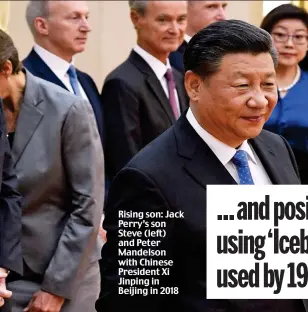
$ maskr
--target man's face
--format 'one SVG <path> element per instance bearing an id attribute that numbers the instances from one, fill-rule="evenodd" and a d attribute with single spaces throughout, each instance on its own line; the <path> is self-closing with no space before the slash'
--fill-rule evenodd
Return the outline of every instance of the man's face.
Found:
<path id="1" fill-rule="evenodd" d="M 167 54 L 177 49 L 183 40 L 186 27 L 187 9 L 187 1 L 148 1 L 148 4 L 144 16 L 138 14 L 133 21 L 138 33 L 138 44 L 154 56 L 160 59 L 162 54 L 165 59 Z"/>
<path id="2" fill-rule="evenodd" d="M 48 35 L 49 42 L 63 53 L 73 56 L 75 54 L 84 51 L 87 40 L 87 34 L 91 29 L 88 23 L 88 18 L 89 12 L 86 1 L 49 1 L 48 5 L 49 7 L 49 16 L 47 17 Z"/>
<path id="3" fill-rule="evenodd" d="M 188 6 L 188 24 L 190 29 L 195 33 L 204 28 L 215 22 L 226 19 L 226 15 L 225 11 L 228 3 L 227 1 L 191 1 Z"/>
<path id="4" fill-rule="evenodd" d="M 185 77 L 187 85 L 187 78 L 196 79 L 198 87 L 193 90 L 188 90 L 192 100 L 191 107 L 199 123 L 210 133 L 219 140 L 230 146 L 235 147 L 241 145 L 244 140 L 255 137 L 260 133 L 264 124 L 268 119 L 274 108 L 278 100 L 274 63 L 269 53 L 263 53 L 256 55 L 242 53 L 240 54 L 229 54 L 223 57 L 221 62 L 219 71 L 204 80 L 191 72 Z M 192 84 L 188 80 L 188 86 Z"/>

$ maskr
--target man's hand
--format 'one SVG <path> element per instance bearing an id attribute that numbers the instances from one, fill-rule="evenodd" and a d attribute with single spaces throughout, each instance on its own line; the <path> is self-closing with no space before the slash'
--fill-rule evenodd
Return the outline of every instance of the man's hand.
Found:
<path id="1" fill-rule="evenodd" d="M 61 297 L 45 292 L 40 290 L 40 291 L 35 292 L 31 300 L 28 305 L 24 310 L 24 312 L 58 312 L 60 311 L 65 299 Z"/>
<path id="2" fill-rule="evenodd" d="M 6 269 L 0 268 L 0 307 L 2 307 L 3 306 L 5 302 L 4 303 L 4 298 L 10 298 L 12 296 L 12 292 L 6 289 L 6 287 L 5 278 L 6 278 L 8 274 Z"/>

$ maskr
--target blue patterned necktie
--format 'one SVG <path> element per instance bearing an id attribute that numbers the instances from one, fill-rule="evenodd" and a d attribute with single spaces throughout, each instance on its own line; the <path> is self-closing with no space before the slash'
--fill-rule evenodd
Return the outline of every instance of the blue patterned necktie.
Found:
<path id="1" fill-rule="evenodd" d="M 73 65 L 70 65 L 69 69 L 68 69 L 67 73 L 69 77 L 70 83 L 72 87 L 75 94 L 75 95 L 80 96 L 81 96 L 81 94 L 80 89 L 78 84 L 78 80 L 75 68 Z"/>
<path id="2" fill-rule="evenodd" d="M 248 163 L 248 153 L 242 150 L 237 150 L 237 151 L 233 158 L 232 157 L 232 161 L 236 167 L 238 173 L 239 179 L 239 184 L 246 185 L 253 185 L 254 183 L 253 179 L 252 178 Z"/>

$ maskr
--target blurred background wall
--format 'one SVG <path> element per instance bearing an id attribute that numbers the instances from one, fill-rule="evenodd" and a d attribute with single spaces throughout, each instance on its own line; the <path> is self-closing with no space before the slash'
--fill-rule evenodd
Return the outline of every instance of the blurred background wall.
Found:
<path id="1" fill-rule="evenodd" d="M 86 51 L 76 57 L 75 63 L 80 69 L 85 71 L 92 76 L 100 90 L 107 74 L 119 64 L 126 59 L 132 47 L 134 46 L 136 38 L 135 33 L 129 18 L 129 12 L 128 1 L 88 1 L 90 12 L 90 21 L 92 28 Z M 20 53 L 21 60 L 28 54 L 33 44 L 33 40 L 25 19 L 25 9 L 28 1 L 0 1 L 0 27 L 8 31 L 12 37 Z M 251 23 L 258 26 L 261 21 L 263 16 L 273 8 L 283 3 L 293 2 L 297 5 L 303 6 L 307 6 L 308 1 L 245 1 L 230 1 L 227 10 L 228 18 L 240 19 Z"/>

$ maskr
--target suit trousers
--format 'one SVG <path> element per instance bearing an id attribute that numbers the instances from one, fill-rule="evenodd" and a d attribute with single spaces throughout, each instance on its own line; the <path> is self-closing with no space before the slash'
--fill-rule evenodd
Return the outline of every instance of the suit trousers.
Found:
<path id="1" fill-rule="evenodd" d="M 70 300 L 65 300 L 60 312 L 95 312 L 95 303 L 98 298 L 100 289 L 100 273 L 98 261 L 97 261 L 90 264 L 85 273 L 83 278 L 76 282 L 77 288 L 73 298 Z M 28 279 L 21 279 L 8 283 L 8 287 L 13 293 L 13 297 L 9 300 L 11 307 L 11 312 L 23 312 L 23 309 L 27 306 L 31 299 L 33 294 L 40 289 L 40 284 L 37 280 L 35 281 Z"/>

